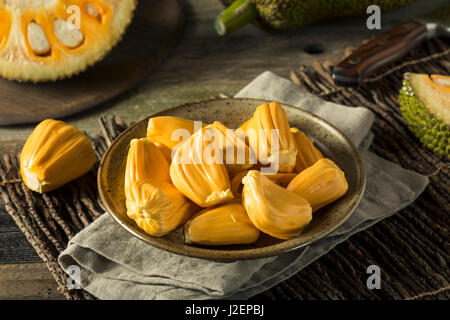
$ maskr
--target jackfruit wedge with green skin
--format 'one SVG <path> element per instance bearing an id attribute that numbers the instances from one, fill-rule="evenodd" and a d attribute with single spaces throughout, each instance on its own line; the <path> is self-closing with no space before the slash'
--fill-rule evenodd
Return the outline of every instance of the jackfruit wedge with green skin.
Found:
<path id="1" fill-rule="evenodd" d="M 423 145 L 448 159 L 450 159 L 450 76 L 406 73 L 404 77 L 398 100 L 401 112 L 407 124 L 416 137 L 419 138 Z"/>
<path id="2" fill-rule="evenodd" d="M 0 75 L 6 79 L 37 82 L 51 81 L 72 76 L 80 72 L 102 59 L 123 36 L 124 32 L 131 20 L 136 6 L 136 0 L 0 0 Z"/>
<path id="3" fill-rule="evenodd" d="M 225 35 L 237 30 L 250 22 L 255 22 L 256 25 L 267 31 L 285 31 L 295 29 L 310 24 L 321 21 L 347 17 L 365 16 L 367 7 L 371 5 L 378 5 L 383 12 L 389 11 L 401 7 L 414 1 L 415 0 L 238 0 L 234 1 L 230 0 L 221 0 L 222 3 L 229 7 L 222 12 L 217 18 L 215 22 L 215 26 L 216 30 L 219 35 Z"/>

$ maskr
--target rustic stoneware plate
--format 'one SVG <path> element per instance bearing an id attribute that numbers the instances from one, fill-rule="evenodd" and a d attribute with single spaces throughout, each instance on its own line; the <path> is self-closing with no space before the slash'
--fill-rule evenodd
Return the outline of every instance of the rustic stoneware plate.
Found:
<path id="1" fill-rule="evenodd" d="M 307 112 L 286 104 L 281 104 L 287 114 L 291 127 L 297 127 L 310 137 L 325 156 L 333 160 L 345 173 L 349 186 L 348 192 L 340 199 L 314 213 L 312 221 L 300 236 L 289 240 L 279 240 L 266 235 L 262 234 L 257 242 L 250 245 L 218 246 L 213 247 L 185 245 L 181 233 L 181 228 L 163 237 L 156 237 L 150 236 L 140 229 L 126 214 L 124 191 L 124 171 L 129 143 L 132 139 L 146 137 L 146 130 L 149 117 L 138 122 L 131 126 L 113 141 L 101 160 L 98 172 L 98 186 L 101 199 L 111 215 L 123 228 L 149 245 L 174 253 L 187 256 L 222 261 L 228 261 L 268 257 L 282 254 L 286 252 L 306 246 L 326 236 L 345 222 L 353 213 L 363 194 L 365 186 L 365 174 L 363 162 L 355 146 L 336 128 L 324 120 Z M 237 128 L 252 115 L 257 106 L 268 101 L 252 99 L 216 99 L 186 104 L 169 109 L 150 116 L 176 116 L 208 123 L 218 120 L 231 128 Z"/>

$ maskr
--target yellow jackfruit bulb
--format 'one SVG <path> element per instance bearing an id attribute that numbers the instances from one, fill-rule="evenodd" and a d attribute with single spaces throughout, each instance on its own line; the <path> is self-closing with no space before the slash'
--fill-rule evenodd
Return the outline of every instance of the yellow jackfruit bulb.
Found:
<path id="1" fill-rule="evenodd" d="M 238 173 L 231 179 L 230 183 L 232 192 L 235 197 L 237 197 L 241 195 L 243 186 L 242 184 L 242 180 L 247 174 L 249 170 L 245 170 Z"/>
<path id="2" fill-rule="evenodd" d="M 85 174 L 92 168 L 96 161 L 96 156 L 91 141 L 85 134 L 76 128 L 62 121 L 47 119 L 38 124 L 27 140 L 21 152 L 20 159 L 20 170 L 23 181 L 28 188 L 39 193 L 51 191 Z"/>
<path id="3" fill-rule="evenodd" d="M 289 124 L 285 110 L 281 106 L 278 102 L 273 102 L 269 104 L 264 104 L 257 107 L 251 119 L 250 119 L 241 126 L 238 135 L 242 137 L 244 135 L 246 140 L 253 151 L 257 156 L 258 161 L 264 164 L 269 163 L 274 164 L 273 168 L 278 169 L 275 171 L 289 173 L 294 169 L 296 160 L 297 151 L 293 137 L 291 133 Z"/>
<path id="4" fill-rule="evenodd" d="M 325 158 L 318 160 L 315 164 L 302 171 L 291 181 L 287 188 L 289 190 L 294 192 L 307 200 L 311 205 L 314 211 L 336 200 L 344 195 L 348 189 L 348 184 L 344 173 L 332 160 Z"/>
<path id="5" fill-rule="evenodd" d="M 132 182 L 128 187 L 126 198 L 127 215 L 136 222 L 136 224 L 148 234 L 154 236 L 161 236 L 169 233 L 177 228 L 189 219 L 199 208 L 174 187 L 172 184 L 160 181 L 151 181 L 139 180 L 141 181 Z"/>
<path id="6" fill-rule="evenodd" d="M 251 169 L 243 179 L 244 186 L 242 196 L 243 205 L 250 219 L 259 230 L 276 238 L 283 239 L 289 239 L 298 236 L 302 231 L 310 222 L 312 218 L 312 210 L 310 204 L 301 196 L 278 185 L 263 175 L 258 171 Z"/>
<path id="7" fill-rule="evenodd" d="M 36 82 L 43 81 L 51 81 L 71 76 L 80 72 L 103 58 L 122 37 L 132 18 L 136 5 L 136 0 L 47 0 L 10 1 L 4 0 L 0 2 L 0 75 L 5 78 Z"/>
<path id="8" fill-rule="evenodd" d="M 147 137 L 151 139 L 152 141 L 160 143 L 166 146 L 172 150 L 180 143 L 187 140 L 194 132 L 200 129 L 204 126 L 200 121 L 195 121 L 172 116 L 161 116 L 155 117 L 149 119 L 147 130 Z"/>
<path id="9" fill-rule="evenodd" d="M 160 143 L 156 142 L 155 141 L 155 146 L 160 150 L 166 159 L 169 164 L 171 163 L 171 153 L 173 151 L 166 146 Z"/>
<path id="10" fill-rule="evenodd" d="M 287 187 L 288 184 L 294 179 L 297 174 L 293 173 L 276 173 L 274 174 L 266 174 L 265 176 L 270 179 L 270 180 L 283 187 Z"/>
<path id="11" fill-rule="evenodd" d="M 139 139 L 134 139 L 130 142 L 125 171 L 125 190 L 127 190 L 130 184 L 137 181 L 144 180 L 159 181 L 169 183 L 171 182 L 169 171 L 170 165 L 165 156 L 157 146 L 157 145 L 147 138 L 143 138 Z"/>
<path id="12" fill-rule="evenodd" d="M 322 153 L 316 148 L 312 142 L 304 133 L 300 131 L 296 128 L 291 128 L 291 133 L 292 133 L 297 150 L 297 154 L 295 166 L 295 171 L 299 173 L 316 162 L 323 157 Z"/>
<path id="13" fill-rule="evenodd" d="M 236 174 L 241 171 L 249 169 L 253 166 L 252 162 L 256 162 L 255 156 L 253 154 L 251 150 L 244 141 L 239 138 L 234 131 L 228 128 L 219 121 L 216 121 L 212 124 L 207 126 L 206 128 L 214 128 L 218 130 L 217 133 L 221 133 L 223 137 L 220 137 L 221 142 L 224 142 L 218 147 L 223 150 L 223 161 L 225 164 L 230 177 L 234 176 Z"/>
<path id="14" fill-rule="evenodd" d="M 174 186 L 195 203 L 202 207 L 206 207 L 222 203 L 233 198 L 230 186 L 230 182 L 226 166 L 221 162 L 222 152 L 213 146 L 217 146 L 211 138 L 211 135 L 220 136 L 220 132 L 213 128 L 205 128 L 195 133 L 175 151 L 170 168 L 170 175 Z"/>
<path id="15" fill-rule="evenodd" d="M 265 174 L 264 176 L 268 178 L 277 184 L 281 186 L 285 187 L 298 175 L 295 173 L 276 173 L 274 174 Z M 231 184 L 231 189 L 233 193 L 233 195 L 237 197 L 238 196 L 242 194 L 242 190 L 243 186 L 242 184 L 242 180 L 247 174 L 249 170 L 245 170 L 238 173 L 232 178 L 230 182 Z"/>
<path id="16" fill-rule="evenodd" d="M 185 225 L 183 230 L 184 238 L 186 243 L 194 243 L 204 245 L 223 245 L 244 244 L 253 243 L 258 239 L 260 232 L 251 222 L 241 203 L 235 201 L 225 204 L 212 208 L 205 209 L 193 216 Z"/>

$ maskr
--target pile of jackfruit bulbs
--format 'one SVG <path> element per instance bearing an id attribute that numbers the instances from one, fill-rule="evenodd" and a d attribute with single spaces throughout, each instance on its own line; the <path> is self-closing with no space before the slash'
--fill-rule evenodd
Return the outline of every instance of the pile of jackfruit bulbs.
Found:
<path id="1" fill-rule="evenodd" d="M 203 245 L 222 245 L 247 244 L 255 242 L 262 232 L 278 239 L 290 239 L 299 235 L 312 219 L 313 212 L 343 196 L 349 188 L 344 173 L 332 160 L 325 158 L 308 137 L 296 128 L 291 128 L 284 110 L 278 102 L 258 106 L 252 117 L 236 130 L 229 129 L 219 121 L 206 125 L 190 120 L 169 116 L 154 117 L 149 120 L 146 137 L 131 140 L 126 163 L 125 180 L 125 190 L 127 214 L 142 229 L 149 235 L 160 236 L 170 233 L 182 226 L 185 242 Z"/>
<path id="2" fill-rule="evenodd" d="M 183 235 L 186 243 L 193 243 L 201 245 L 229 245 L 254 243 L 262 232 L 278 239 L 290 239 L 299 235 L 312 219 L 315 211 L 341 197 L 347 192 L 348 184 L 343 171 L 331 160 L 324 157 L 307 136 L 296 128 L 291 128 L 284 110 L 278 102 L 258 106 L 252 117 L 236 130 L 231 130 L 218 121 L 208 125 L 195 121 L 169 116 L 154 117 L 149 119 L 146 137 L 134 139 L 130 142 L 125 168 L 124 181 L 127 215 L 146 233 L 153 236 L 163 236 L 183 226 Z M 41 193 L 54 190 L 90 171 L 97 160 L 91 141 L 84 133 L 60 120 L 47 119 L 41 122 L 27 139 L 20 156 L 20 172 L 24 183 L 29 189 Z"/>

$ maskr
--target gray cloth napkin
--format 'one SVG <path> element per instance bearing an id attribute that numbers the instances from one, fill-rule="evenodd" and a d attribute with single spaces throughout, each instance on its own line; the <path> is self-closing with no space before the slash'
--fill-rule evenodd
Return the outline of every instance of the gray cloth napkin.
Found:
<path id="1" fill-rule="evenodd" d="M 287 279 L 352 235 L 371 226 L 412 203 L 428 184 L 427 177 L 402 168 L 367 151 L 372 139 L 370 131 L 374 116 L 367 108 L 351 108 L 324 101 L 285 79 L 281 78 L 270 72 L 264 72 L 235 96 L 267 99 L 287 103 L 314 113 L 327 120 L 343 131 L 359 148 L 365 163 L 367 176 L 366 192 L 356 211 L 343 225 L 329 236 L 303 249 L 275 257 L 227 263 L 222 263 L 175 255 L 150 246 L 127 233 L 106 213 L 74 237 L 69 243 L 67 248 L 59 257 L 59 262 L 66 272 L 71 265 L 79 266 L 81 287 L 100 299 L 245 299 L 262 292 Z"/>

